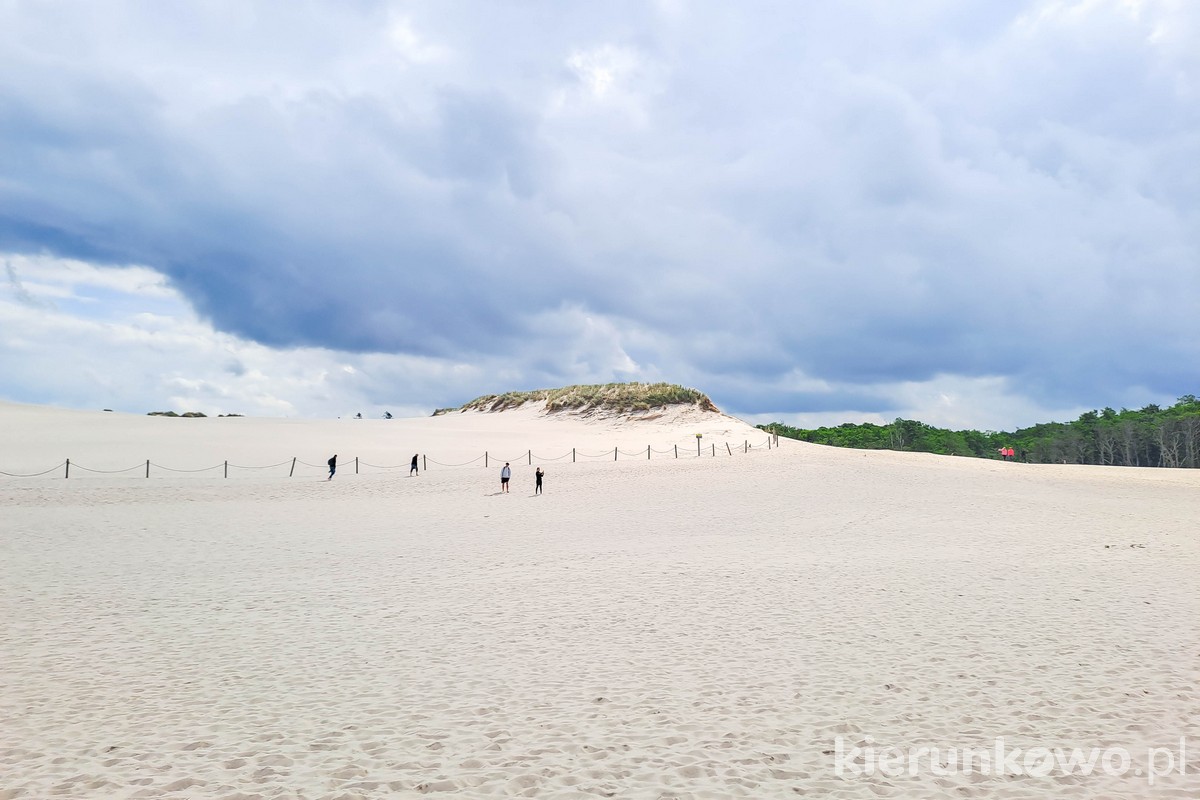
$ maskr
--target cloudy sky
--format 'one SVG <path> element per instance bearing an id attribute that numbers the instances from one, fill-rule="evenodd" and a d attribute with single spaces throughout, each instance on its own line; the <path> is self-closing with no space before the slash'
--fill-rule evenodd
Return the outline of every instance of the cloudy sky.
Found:
<path id="1" fill-rule="evenodd" d="M 0 0 L 0 399 L 75 407 L 314 417 L 425 413 L 487 393 L 589 382 L 669 380 L 705 390 L 725 410 L 755 422 L 783 420 L 802 425 L 911 417 L 941 425 L 998 429 L 1073 416 L 1094 406 L 1135 407 L 1200 392 L 1200 4 L 1189 0 L 952 0 L 521 2 L 72 2 Z"/>

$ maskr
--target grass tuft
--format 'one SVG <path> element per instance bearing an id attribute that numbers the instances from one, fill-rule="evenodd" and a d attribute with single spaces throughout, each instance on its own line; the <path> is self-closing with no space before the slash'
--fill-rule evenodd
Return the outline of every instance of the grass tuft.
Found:
<path id="1" fill-rule="evenodd" d="M 457 409 L 438 409 L 434 415 L 471 410 L 494 412 L 518 407 L 531 402 L 543 402 L 545 410 L 552 413 L 562 411 L 631 413 L 677 405 L 695 406 L 702 410 L 716 412 L 720 411 L 706 395 L 696 390 L 673 384 L 632 382 L 589 385 L 577 385 L 554 389 L 543 389 L 482 396 Z"/>

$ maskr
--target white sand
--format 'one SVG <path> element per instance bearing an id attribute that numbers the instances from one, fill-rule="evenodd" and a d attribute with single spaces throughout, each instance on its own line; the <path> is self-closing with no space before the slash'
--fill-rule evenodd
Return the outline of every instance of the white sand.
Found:
<path id="1" fill-rule="evenodd" d="M 744 440 L 762 446 L 766 435 L 723 416 L 627 423 L 541 418 L 529 411 L 390 421 L 182 420 L 0 405 L 0 471 L 40 471 L 67 459 L 98 470 L 153 463 L 174 468 L 305 462 L 298 470 L 168 473 L 0 478 L 0 798 L 351 798 L 453 793 L 466 797 L 1194 798 L 1200 795 L 1200 472 L 1047 466 L 823 448 L 783 440 L 780 449 L 738 452 Z M 1042 747 L 1125 748 L 1133 759 L 1126 776 L 936 774 L 925 764 L 915 777 L 836 775 L 836 737 L 883 747 Z M 498 496 L 500 464 L 432 468 L 411 479 L 406 464 L 414 451 L 446 464 L 467 461 L 485 450 L 514 462 L 513 492 Z M 1149 780 L 1139 775 L 1149 746 L 1178 748 L 1179 737 L 1190 738 L 1189 773 Z M 528 451 L 548 457 L 545 496 L 532 497 L 533 468 L 517 459 Z M 344 462 L 330 483 L 320 465 L 335 451 Z M 695 432 L 704 432 L 705 457 L 695 458 Z M 571 447 L 598 457 L 569 462 Z M 347 467 L 352 458 L 392 469 Z"/>

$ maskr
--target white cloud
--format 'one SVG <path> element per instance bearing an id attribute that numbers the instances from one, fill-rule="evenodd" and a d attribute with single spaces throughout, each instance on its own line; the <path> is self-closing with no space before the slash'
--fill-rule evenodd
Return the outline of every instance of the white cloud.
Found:
<path id="1" fill-rule="evenodd" d="M 4 261 L 11 280 L 15 277 L 43 299 L 88 298 L 92 289 L 106 289 L 149 298 L 164 298 L 177 296 L 163 275 L 147 267 L 131 266 L 118 269 L 106 268 L 80 260 L 11 253 L 0 257 Z"/>
<path id="2" fill-rule="evenodd" d="M 528 320 L 529 329 L 535 334 L 537 343 L 533 349 L 545 350 L 539 357 L 528 351 L 522 355 L 535 357 L 551 367 L 550 371 L 585 382 L 593 375 L 619 375 L 631 380 L 642 374 L 642 370 L 626 351 L 624 343 L 630 336 L 630 332 L 615 321 L 576 306 L 572 306 L 536 315 Z"/>
<path id="3" fill-rule="evenodd" d="M 664 81 L 663 69 L 645 54 L 632 47 L 608 43 L 574 50 L 565 59 L 564 65 L 572 81 L 554 91 L 548 113 L 550 118 L 581 116 L 587 118 L 598 115 L 638 129 L 645 129 L 651 122 L 655 100 L 663 89 Z"/>
<path id="4" fill-rule="evenodd" d="M 10 399 L 79 407 L 102 406 L 136 413 L 163 410 L 283 416 L 339 416 L 362 412 L 373 417 L 384 410 L 413 416 L 430 412 L 428 384 L 439 383 L 457 366 L 399 355 L 345 353 L 319 348 L 271 348 L 216 330 L 199 318 L 180 294 L 166 286 L 161 276 L 143 267 L 110 268 L 71 260 L 3 255 L 31 280 L 26 283 L 28 299 L 11 292 L 0 294 L 0 329 L 5 333 L 0 349 L 6 368 L 1 394 Z M 62 310 L 47 300 L 85 296 L 97 286 L 111 292 L 105 302 L 85 305 L 86 312 Z M 420 395 L 405 396 L 397 387 L 416 383 Z M 139 310 L 150 303 L 158 312 Z"/>
<path id="5" fill-rule="evenodd" d="M 418 64 L 433 63 L 448 60 L 452 55 L 451 48 L 431 41 L 417 32 L 413 20 L 406 16 L 393 16 L 387 29 L 387 36 L 404 58 Z"/>

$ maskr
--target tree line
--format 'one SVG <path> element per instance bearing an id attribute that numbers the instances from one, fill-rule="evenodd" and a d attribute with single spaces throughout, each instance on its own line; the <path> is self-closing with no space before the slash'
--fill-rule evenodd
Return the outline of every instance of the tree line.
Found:
<path id="1" fill-rule="evenodd" d="M 1152 403 L 1138 410 L 1104 408 L 1098 411 L 1088 411 L 1072 422 L 1049 422 L 1009 432 L 940 429 L 915 420 L 898 419 L 886 425 L 848 423 L 833 427 L 802 429 L 778 423 L 759 425 L 760 429 L 797 440 L 842 447 L 895 450 L 1000 459 L 1000 448 L 1013 447 L 1017 460 L 1033 463 L 1056 463 L 1154 467 L 1200 468 L 1200 402 L 1195 395 L 1185 395 L 1166 409 Z"/>

